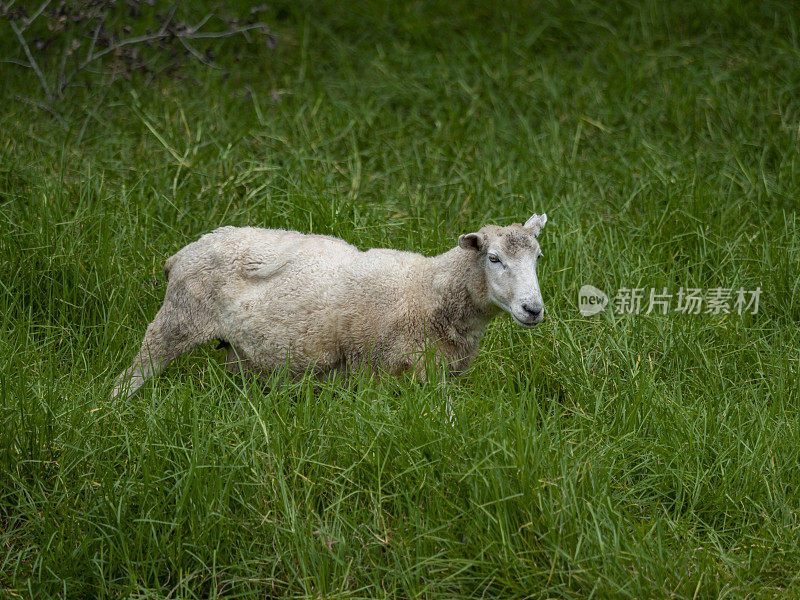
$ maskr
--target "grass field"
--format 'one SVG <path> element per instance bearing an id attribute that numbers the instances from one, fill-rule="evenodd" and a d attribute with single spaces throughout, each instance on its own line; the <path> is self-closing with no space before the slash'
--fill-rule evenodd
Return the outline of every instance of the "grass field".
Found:
<path id="1" fill-rule="evenodd" d="M 265 15 L 278 36 L 278 49 L 218 46 L 228 73 L 195 65 L 186 79 L 121 82 L 108 89 L 73 89 L 56 117 L 19 97 L 38 97 L 35 75 L 13 64 L 0 64 L 0 507 L 0 596 L 12 598 L 681 598 L 800 598 L 800 232 L 800 16 L 791 2 L 542 2 L 521 9 L 517 3 L 295 3 L 278 0 Z M 437 384 L 366 379 L 353 389 L 285 382 L 266 393 L 225 373 L 213 344 L 180 359 L 129 403 L 113 406 L 107 399 L 116 376 L 130 361 L 164 294 L 162 263 L 180 247 L 221 224 L 292 228 L 340 236 L 364 249 L 378 245 L 436 254 L 453 247 L 460 232 L 526 219 L 533 211 L 548 213 L 539 274 L 548 315 L 538 329 L 522 330 L 505 317 L 492 323 L 471 372 L 450 386 L 457 420 L 449 424 Z M 585 283 L 609 292 L 624 288 L 762 288 L 758 314 L 579 314 L 577 294 Z M 14 38 L 3 29 L 0 52 L 18 56 Z"/>

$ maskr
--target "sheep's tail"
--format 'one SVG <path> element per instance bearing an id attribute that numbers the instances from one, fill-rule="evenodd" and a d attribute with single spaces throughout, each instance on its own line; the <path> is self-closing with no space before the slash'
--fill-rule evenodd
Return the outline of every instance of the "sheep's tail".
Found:
<path id="1" fill-rule="evenodd" d="M 169 280 L 169 274 L 172 268 L 176 262 L 178 257 L 178 252 L 167 259 L 164 265 L 164 274 L 166 279 Z"/>

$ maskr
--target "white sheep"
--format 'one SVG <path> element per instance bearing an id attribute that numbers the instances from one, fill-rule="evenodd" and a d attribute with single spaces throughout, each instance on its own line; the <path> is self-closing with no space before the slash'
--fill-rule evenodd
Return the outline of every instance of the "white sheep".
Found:
<path id="1" fill-rule="evenodd" d="M 455 375 L 467 369 L 473 360 L 488 322 L 503 309 L 522 327 L 533 327 L 542 321 L 544 309 L 535 267 L 541 254 L 537 238 L 548 217 L 534 214 L 524 225 L 488 226 L 460 237 L 456 248 L 434 257 L 388 249 L 361 250 L 337 238 L 289 231 L 254 228 L 221 227 L 184 247 L 166 261 L 167 288 L 163 305 L 146 331 L 141 349 L 130 367 L 120 375 L 111 396 L 131 396 L 149 378 L 158 375 L 173 359 L 214 338 L 228 344 L 227 368 L 266 372 L 288 364 L 291 373 L 313 372 L 317 377 L 364 368 L 396 374 L 410 370 L 425 378 L 425 350 L 432 347 L 438 363 Z"/>

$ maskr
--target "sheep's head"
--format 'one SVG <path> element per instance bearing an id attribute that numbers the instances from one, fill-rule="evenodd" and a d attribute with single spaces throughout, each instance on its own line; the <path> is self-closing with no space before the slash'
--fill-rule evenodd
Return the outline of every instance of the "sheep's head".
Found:
<path id="1" fill-rule="evenodd" d="M 534 214 L 524 225 L 514 224 L 504 227 L 491 225 L 485 226 L 478 231 L 459 236 L 459 247 L 476 252 L 478 263 L 485 272 L 489 299 L 491 303 L 511 314 L 514 320 L 523 327 L 534 327 L 542 321 L 544 314 L 544 307 L 536 270 L 538 261 L 542 255 L 537 237 L 547 221 L 546 214 L 538 215 Z"/>

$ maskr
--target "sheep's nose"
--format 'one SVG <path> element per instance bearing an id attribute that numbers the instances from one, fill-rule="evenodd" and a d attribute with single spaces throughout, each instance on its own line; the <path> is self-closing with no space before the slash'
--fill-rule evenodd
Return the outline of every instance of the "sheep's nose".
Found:
<path id="1" fill-rule="evenodd" d="M 538 319 L 542 314 L 543 310 L 543 306 L 540 304 L 523 304 L 522 307 L 523 310 L 534 319 Z"/>

